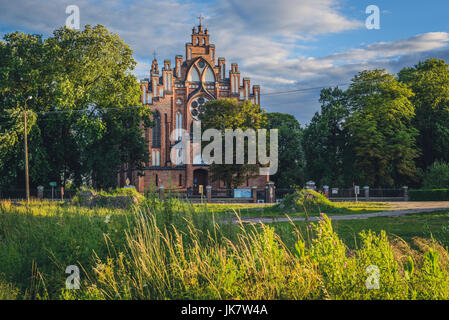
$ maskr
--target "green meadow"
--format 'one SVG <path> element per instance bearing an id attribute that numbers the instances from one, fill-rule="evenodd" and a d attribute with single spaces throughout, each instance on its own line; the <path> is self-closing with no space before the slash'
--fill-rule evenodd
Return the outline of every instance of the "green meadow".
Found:
<path id="1" fill-rule="evenodd" d="M 266 225 L 239 224 L 236 220 L 238 214 L 253 216 L 260 214 L 284 216 L 279 206 L 189 204 L 178 199 L 168 199 L 164 201 L 149 197 L 129 209 L 116 209 L 104 207 L 89 208 L 68 203 L 48 202 L 15 203 L 4 201 L 0 205 L 0 299 L 278 299 L 449 299 L 449 223 L 449 212 L 417 214 L 394 218 L 371 218 L 364 220 L 330 221 L 324 213 L 318 222 L 279 223 Z M 385 211 L 385 204 L 336 203 L 337 213 Z M 72 264 L 80 268 L 80 289 L 66 289 L 66 268 Z M 378 289 L 367 288 L 367 281 L 371 280 L 368 266 L 375 266 L 379 269 Z"/>

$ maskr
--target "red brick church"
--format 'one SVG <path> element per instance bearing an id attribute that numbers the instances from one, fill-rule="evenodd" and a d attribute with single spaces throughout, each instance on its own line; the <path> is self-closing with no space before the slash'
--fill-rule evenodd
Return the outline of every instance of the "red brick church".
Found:
<path id="1" fill-rule="evenodd" d="M 215 189 L 226 188 L 222 181 L 209 181 L 208 166 L 199 159 L 193 159 L 193 164 L 180 165 L 171 163 L 170 152 L 175 143 L 170 140 L 171 133 L 177 129 L 185 129 L 191 132 L 193 127 L 193 122 L 198 121 L 198 116 L 202 109 L 202 105 L 208 101 L 220 98 L 234 98 L 241 101 L 250 100 L 260 105 L 260 87 L 255 85 L 251 87 L 249 78 L 241 78 L 237 63 L 232 63 L 228 75 L 225 58 L 221 57 L 216 58 L 215 46 L 210 43 L 210 36 L 207 29 L 202 26 L 201 19 L 197 28 L 193 28 L 190 42 L 185 44 L 185 58 L 181 55 L 177 55 L 173 67 L 170 60 L 164 60 L 161 74 L 156 58 L 152 62 L 150 77 L 140 81 L 142 93 L 142 103 L 150 106 L 153 112 L 154 127 L 145 129 L 145 138 L 148 144 L 149 152 L 149 163 L 145 164 L 144 170 L 138 172 L 129 168 L 125 165 L 118 177 L 118 186 L 124 186 L 126 178 L 130 178 L 133 185 L 141 192 L 162 186 L 167 189 L 177 189 L 181 191 L 191 187 L 194 193 L 198 193 L 200 184 L 204 186 L 210 185 Z M 259 188 L 264 188 L 269 176 L 259 176 L 254 178 L 249 178 L 241 188 L 257 186 Z"/>

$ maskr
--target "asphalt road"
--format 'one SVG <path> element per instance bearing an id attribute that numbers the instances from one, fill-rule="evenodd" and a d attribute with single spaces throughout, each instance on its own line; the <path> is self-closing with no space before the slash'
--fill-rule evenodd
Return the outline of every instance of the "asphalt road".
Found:
<path id="1" fill-rule="evenodd" d="M 341 215 L 327 216 L 332 220 L 338 221 L 339 220 L 349 220 L 366 219 L 374 217 L 392 217 L 403 216 L 409 214 L 440 211 L 449 209 L 449 201 L 445 202 L 385 202 L 390 206 L 389 210 L 380 212 L 360 214 Z M 305 217 L 289 217 L 291 218 L 283 217 L 276 218 L 264 217 L 252 217 L 248 218 L 242 218 L 242 223 L 263 223 L 265 224 L 278 222 L 301 221 L 305 221 Z M 316 221 L 321 217 L 315 216 L 313 217 L 309 217 L 309 221 Z M 235 219 L 235 223 L 239 223 L 239 221 Z"/>

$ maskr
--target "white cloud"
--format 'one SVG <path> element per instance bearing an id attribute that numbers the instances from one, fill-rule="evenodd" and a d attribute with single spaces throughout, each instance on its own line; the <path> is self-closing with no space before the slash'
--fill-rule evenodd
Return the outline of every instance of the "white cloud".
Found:
<path id="1" fill-rule="evenodd" d="M 259 36 L 271 36 L 293 40 L 300 38 L 304 39 L 315 35 L 329 33 L 336 33 L 363 27 L 363 22 L 346 18 L 340 11 L 339 5 L 340 1 L 336 0 L 279 0 L 275 1 L 269 0 L 222 0 L 219 6 L 215 9 L 210 17 L 211 23 L 221 29 L 225 28 L 233 30 L 234 34 L 244 33 Z"/>
<path id="2" fill-rule="evenodd" d="M 19 29 L 47 34 L 64 24 L 66 18 L 65 9 L 67 5 L 76 4 L 80 9 L 82 26 L 86 24 L 102 24 L 121 36 L 133 49 L 138 64 L 134 73 L 140 78 L 148 77 L 153 50 L 157 51 L 158 60 L 173 59 L 176 54 L 184 54 L 184 43 L 190 41 L 190 33 L 200 11 L 205 15 L 212 42 L 217 46 L 217 56 L 225 56 L 229 68 L 231 62 L 239 62 L 242 75 L 252 77 L 252 83 L 262 85 L 262 94 L 269 92 L 332 85 L 348 82 L 356 73 L 364 69 L 385 68 L 394 73 L 404 66 L 413 64 L 431 54 L 435 55 L 435 50 L 446 48 L 449 42 L 449 34 L 444 32 L 425 33 L 401 40 L 360 45 L 361 47 L 317 57 L 306 56 L 303 49 L 322 36 L 362 28 L 365 23 L 347 17 L 341 9 L 342 0 L 218 0 L 209 2 L 172 0 L 95 0 L 48 0 L 44 1 L 16 0 L 11 1 L 0 1 L 0 21 L 3 26 L 10 26 L 14 30 Z M 318 107 L 319 90 L 297 94 L 262 97 L 262 102 L 270 111 L 291 112 L 303 123 L 309 120 Z"/>
<path id="3" fill-rule="evenodd" d="M 98 0 L 94 1 L 84 0 L 48 0 L 44 1 L 14 0 L 14 1 L 0 1 L 0 20 L 3 25 L 33 32 L 37 32 L 49 35 L 56 29 L 64 25 L 68 15 L 65 12 L 66 6 L 76 4 L 80 10 L 81 27 L 87 24 L 103 24 L 111 31 L 120 35 L 134 50 L 137 56 L 151 56 L 154 49 L 158 50 L 160 55 L 166 55 L 175 48 L 180 51 L 193 25 L 192 17 L 195 17 L 195 8 L 192 3 L 175 0 L 140 0 L 123 1 L 119 0 Z"/>
<path id="4" fill-rule="evenodd" d="M 432 32 L 390 42 L 381 42 L 368 45 L 362 48 L 352 49 L 345 52 L 319 57 L 299 57 L 295 59 L 285 59 L 270 67 L 252 66 L 251 69 L 260 70 L 263 90 L 262 92 L 284 91 L 301 88 L 308 88 L 334 86 L 348 83 L 357 73 L 363 70 L 384 69 L 391 73 L 395 73 L 404 67 L 413 65 L 430 57 L 442 58 L 449 62 L 449 34 L 444 32 Z M 262 101 L 269 111 L 288 112 L 294 114 L 302 124 L 309 122 L 315 111 L 319 110 L 318 100 L 320 89 L 300 93 L 262 97 Z M 286 84 L 269 82 L 270 77 L 265 71 L 275 69 L 272 74 L 276 77 L 295 79 L 295 84 Z M 263 86 L 265 79 L 272 86 Z"/>
<path id="5" fill-rule="evenodd" d="M 429 33 L 421 34 L 405 39 L 389 42 L 381 42 L 368 45 L 362 49 L 356 49 L 350 50 L 344 53 L 333 54 L 323 59 L 319 59 L 322 61 L 330 60 L 334 62 L 339 61 L 349 63 L 363 61 L 367 61 L 382 58 L 389 58 L 401 55 L 417 53 L 434 50 L 446 47 L 449 42 L 449 34 L 445 32 L 431 32 Z"/>

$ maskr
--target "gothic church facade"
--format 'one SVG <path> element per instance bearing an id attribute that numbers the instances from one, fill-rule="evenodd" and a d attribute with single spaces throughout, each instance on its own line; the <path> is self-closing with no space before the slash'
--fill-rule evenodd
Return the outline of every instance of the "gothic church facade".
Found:
<path id="1" fill-rule="evenodd" d="M 137 172 L 125 166 L 118 178 L 118 186 L 123 186 L 127 177 L 131 179 L 133 185 L 141 192 L 163 186 L 168 189 L 177 189 L 182 191 L 191 186 L 194 193 L 198 193 L 200 185 L 206 186 L 210 185 L 216 190 L 225 187 L 223 182 L 210 180 L 208 166 L 199 159 L 193 159 L 193 164 L 177 164 L 171 162 L 170 153 L 175 144 L 169 137 L 177 129 L 184 129 L 191 132 L 193 125 L 202 109 L 202 105 L 208 101 L 221 98 L 234 98 L 241 101 L 250 100 L 254 103 L 260 105 L 260 87 L 256 85 L 251 86 L 249 78 L 241 78 L 237 63 L 232 63 L 228 75 L 225 57 L 216 57 L 215 45 L 210 43 L 210 36 L 207 29 L 203 27 L 200 19 L 200 24 L 192 29 L 191 42 L 185 44 L 185 58 L 181 55 L 176 55 L 173 67 L 170 60 L 165 60 L 160 73 L 156 57 L 153 61 L 149 78 L 141 80 L 142 104 L 149 105 L 153 113 L 154 126 L 145 130 L 145 138 L 148 144 L 149 152 L 149 163 L 145 164 L 144 170 Z M 242 188 L 248 188 L 253 187 L 264 188 L 268 179 L 267 175 L 247 179 Z"/>

